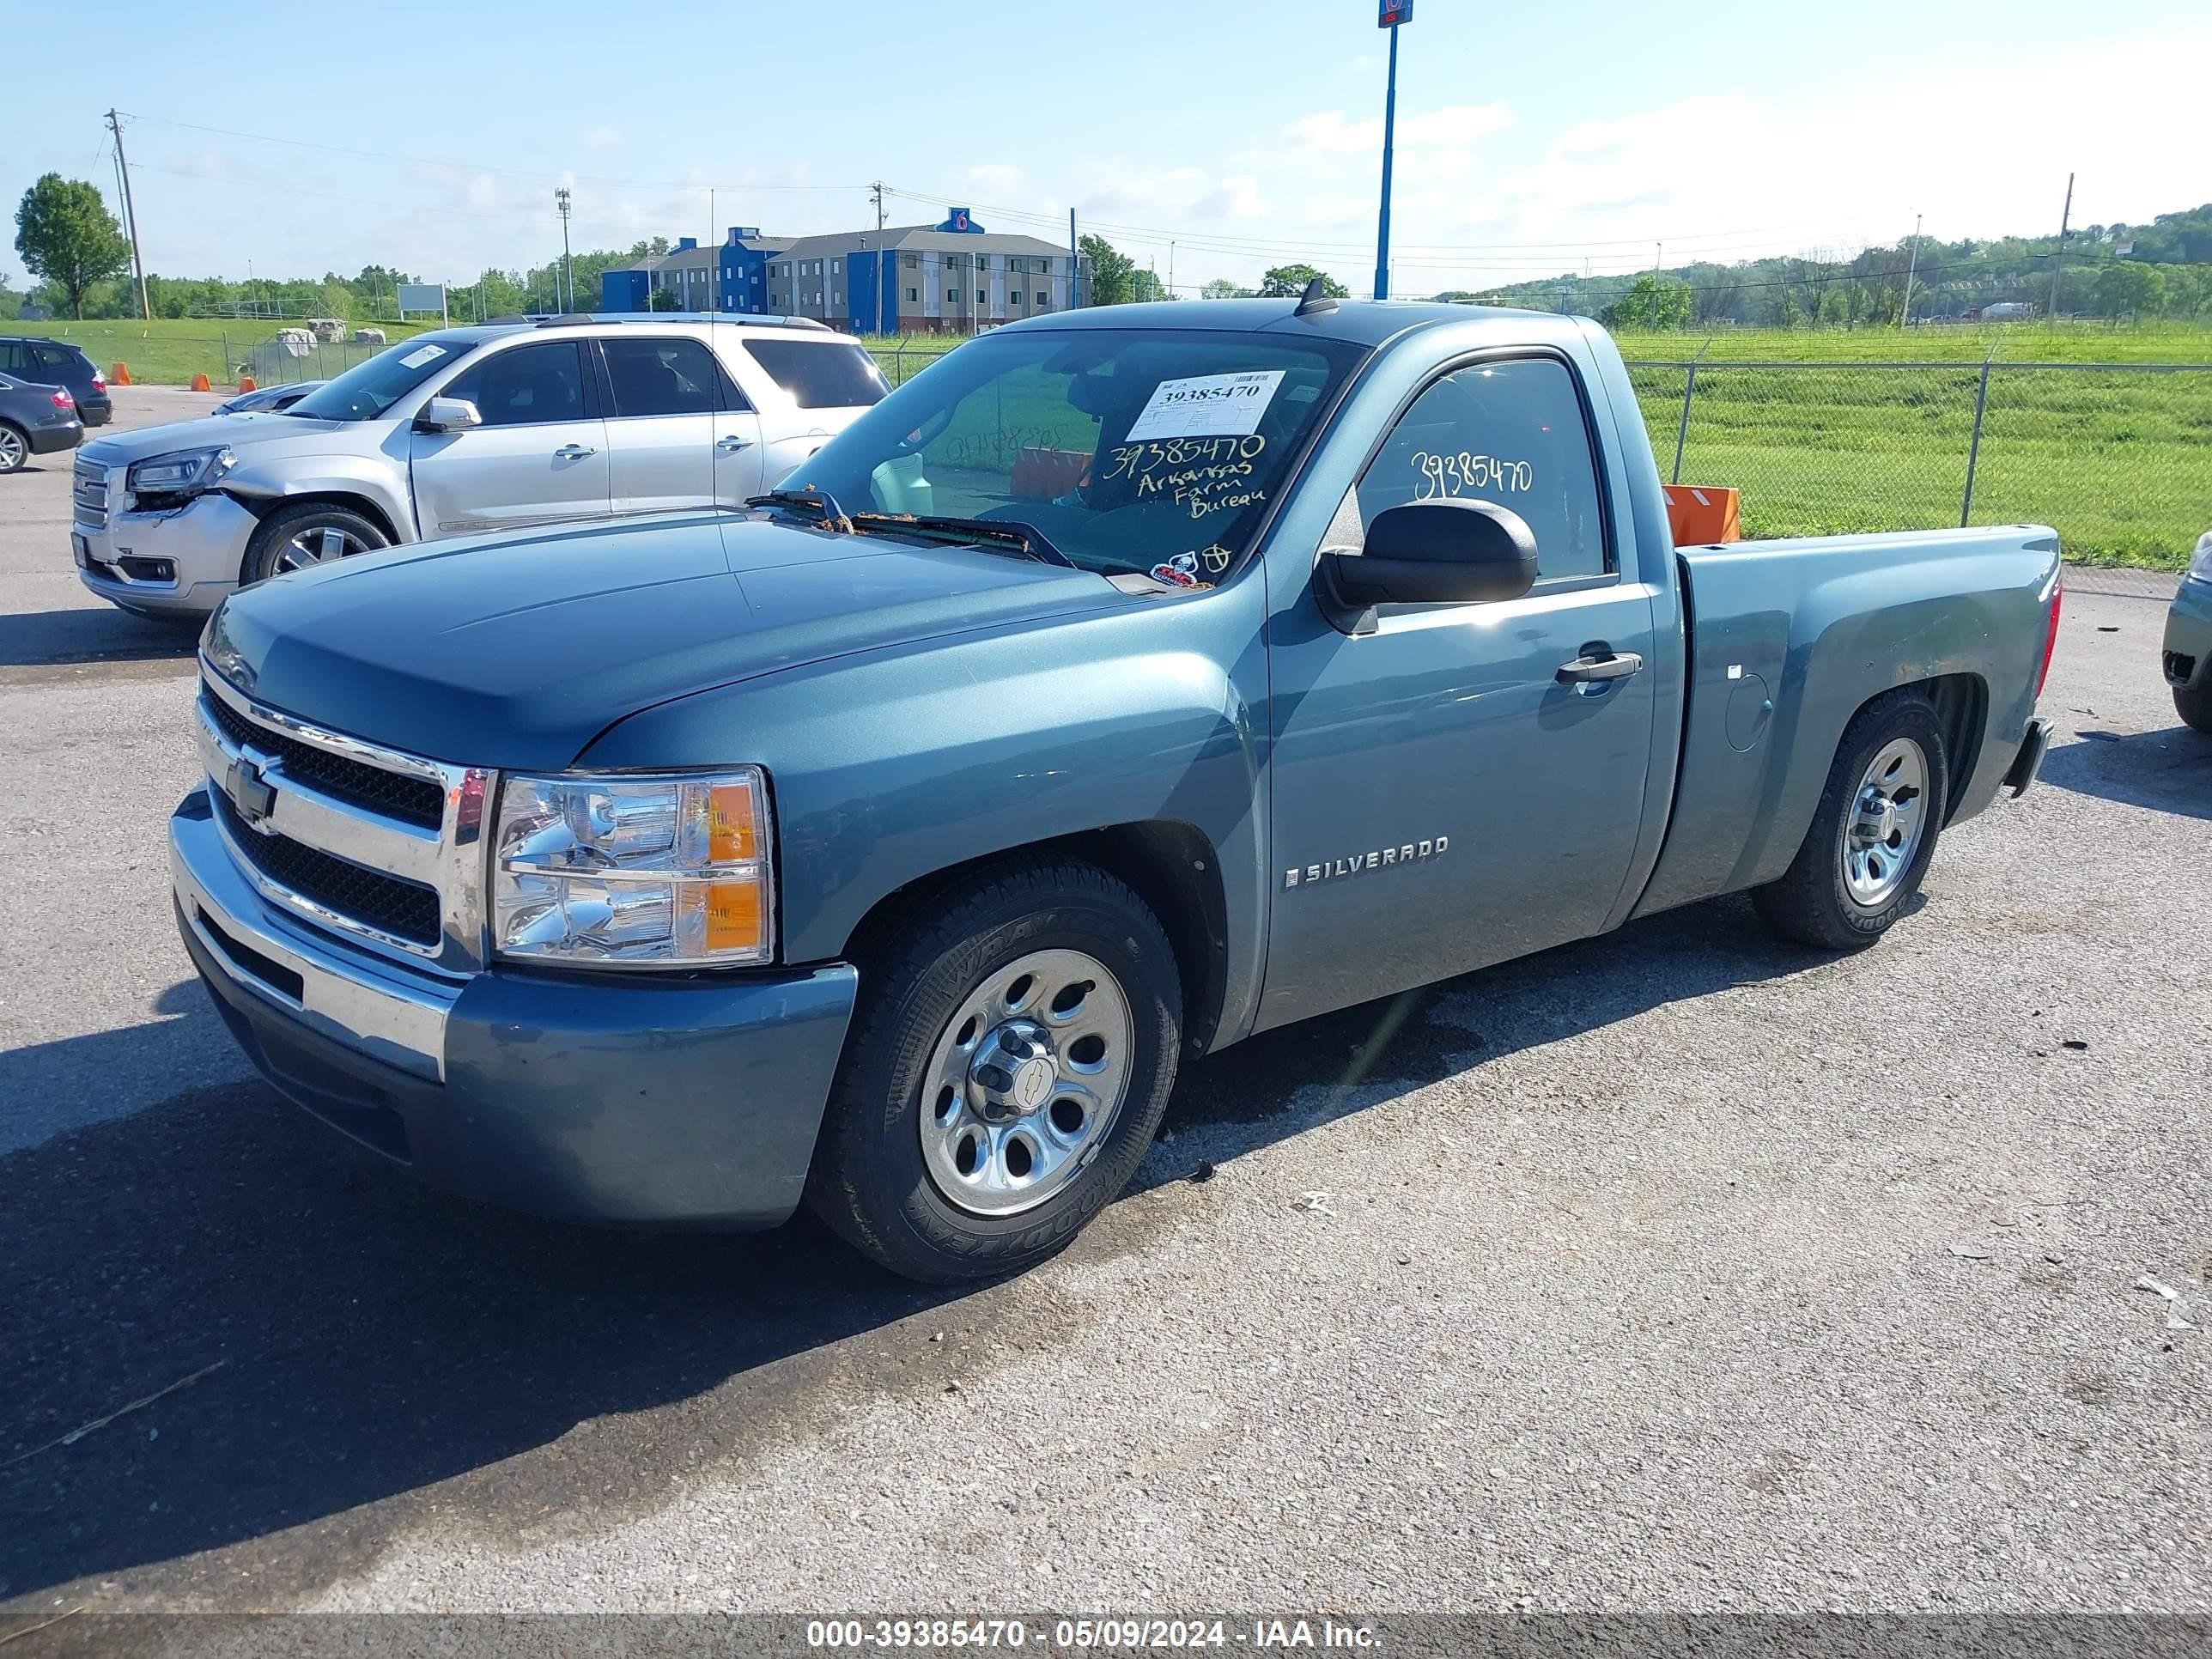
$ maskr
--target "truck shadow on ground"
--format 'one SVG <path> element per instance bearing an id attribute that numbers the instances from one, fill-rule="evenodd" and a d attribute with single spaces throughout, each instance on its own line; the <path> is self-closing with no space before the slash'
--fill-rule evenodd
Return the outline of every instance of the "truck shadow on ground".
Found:
<path id="1" fill-rule="evenodd" d="M 2130 736 L 2089 727 L 2080 732 L 2081 741 L 2051 749 L 2039 774 L 2038 782 L 2127 805 L 2201 819 L 2212 819 L 2212 737 L 2180 725 Z"/>
<path id="2" fill-rule="evenodd" d="M 196 625 L 159 623 L 105 605 L 98 609 L 76 608 L 50 611 L 0 614 L 0 666 L 30 666 L 116 661 L 189 660 L 195 653 L 199 630 Z"/>
<path id="3" fill-rule="evenodd" d="M 346 1145 L 256 1083 L 196 1091 L 0 1159 L 6 1382 L 0 1389 L 0 1604 L 23 1614 L 52 1603 L 17 1599 L 82 1580 L 81 1594 L 203 1595 L 276 1606 L 359 1573 L 429 1508 L 509 1549 L 563 1523 L 592 1531 L 660 1509 L 709 1468 L 816 1439 L 845 1412 L 886 1395 L 937 1394 L 1020 1345 L 1056 1340 L 1050 1273 L 973 1291 L 926 1291 L 867 1268 L 805 1217 L 775 1234 L 716 1237 L 606 1232 L 551 1224 L 442 1198 Z M 1697 906 L 1596 940 L 1264 1036 L 1189 1069 L 1139 1188 L 1186 1179 L 1194 1144 L 1233 1158 L 1370 1102 L 1504 1054 L 1626 1018 L 1656 1006 L 1807 969 L 1824 958 L 1771 942 L 1739 902 Z M 82 1038 L 84 1066 L 0 1063 L 0 1083 L 98 1087 L 143 1028 Z M 196 985 L 179 991 L 199 1038 L 228 1041 Z M 1478 1014 L 1479 1030 L 1436 1017 L 1439 1000 Z"/>

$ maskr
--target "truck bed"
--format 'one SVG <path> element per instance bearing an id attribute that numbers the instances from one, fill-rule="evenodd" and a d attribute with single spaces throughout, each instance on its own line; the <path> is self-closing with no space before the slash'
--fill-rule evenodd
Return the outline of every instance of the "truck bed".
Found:
<path id="1" fill-rule="evenodd" d="M 1688 637 L 1687 705 L 1674 800 L 1662 856 L 1633 914 L 1642 915 L 1774 880 L 1787 867 L 1807 830 L 1844 726 L 1870 698 L 1902 684 L 1931 681 L 1952 738 L 1952 787 L 1945 821 L 1956 822 L 1987 806 L 2026 733 L 2033 711 L 2046 617 L 2060 566 L 2057 534 L 2045 526 L 2010 526 L 1745 542 L 1676 550 Z"/>

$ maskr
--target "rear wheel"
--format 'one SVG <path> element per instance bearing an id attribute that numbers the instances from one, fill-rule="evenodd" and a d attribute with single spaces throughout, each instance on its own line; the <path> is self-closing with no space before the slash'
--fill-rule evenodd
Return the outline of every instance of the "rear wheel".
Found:
<path id="1" fill-rule="evenodd" d="M 280 511 L 262 522 L 248 544 L 240 580 L 250 584 L 388 545 L 390 540 L 373 520 L 358 512 L 335 503 L 308 503 Z"/>
<path id="2" fill-rule="evenodd" d="M 8 474 L 21 470 L 28 461 L 29 447 L 27 436 L 21 429 L 9 423 L 0 422 L 0 474 Z"/>
<path id="3" fill-rule="evenodd" d="M 1149 1146 L 1172 1088 L 1180 1039 L 1181 994 L 1174 954 L 1157 919 L 1132 890 L 1094 866 L 1057 860 L 1017 867 L 947 897 L 909 922 L 867 975 L 809 1181 L 808 1202 L 832 1228 L 878 1262 L 907 1277 L 943 1284 L 1018 1272 L 1055 1253 L 1126 1185 Z"/>
<path id="4" fill-rule="evenodd" d="M 2212 683 L 2193 688 L 2179 686 L 2172 688 L 2177 712 L 2185 723 L 2200 732 L 2212 733 Z"/>
<path id="5" fill-rule="evenodd" d="M 1874 943 L 1895 922 L 1919 887 L 1934 853 L 1949 787 L 1948 750 L 1941 721 L 1923 693 L 1908 688 L 1878 698 L 1859 712 L 1847 728 L 1805 840 L 1784 877 L 1753 892 L 1753 903 L 1768 924 L 1786 937 L 1829 951 L 1858 950 Z"/>

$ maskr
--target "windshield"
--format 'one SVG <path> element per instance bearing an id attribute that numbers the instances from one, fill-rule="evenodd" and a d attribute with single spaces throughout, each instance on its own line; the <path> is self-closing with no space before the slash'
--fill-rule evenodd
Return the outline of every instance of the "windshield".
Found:
<path id="1" fill-rule="evenodd" d="M 846 511 L 977 519 L 1033 526 L 1078 566 L 1105 574 L 1148 574 L 1180 586 L 1211 586 L 1248 547 L 1315 423 L 1365 352 L 1341 343 L 1177 330 L 1003 332 L 965 343 L 899 388 L 790 475 L 786 484 L 826 490 Z"/>
<path id="2" fill-rule="evenodd" d="M 334 378 L 283 411 L 287 415 L 345 422 L 379 419 L 396 402 L 442 368 L 450 367 L 471 349 L 474 342 L 437 337 L 424 337 L 395 344 Z"/>

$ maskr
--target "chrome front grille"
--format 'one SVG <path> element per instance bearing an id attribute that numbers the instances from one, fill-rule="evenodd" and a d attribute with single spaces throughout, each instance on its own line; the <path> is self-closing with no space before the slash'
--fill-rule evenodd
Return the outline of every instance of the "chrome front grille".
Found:
<path id="1" fill-rule="evenodd" d="M 273 908 L 393 957 L 459 975 L 483 964 L 485 857 L 482 830 L 491 774 L 393 750 L 301 721 L 258 702 L 214 672 L 203 659 L 198 734 L 218 825 L 235 863 Z"/>
<path id="2" fill-rule="evenodd" d="M 108 511 L 108 471 L 105 466 L 80 456 L 74 464 L 72 494 L 73 514 L 76 522 L 97 528 L 106 525 Z"/>

